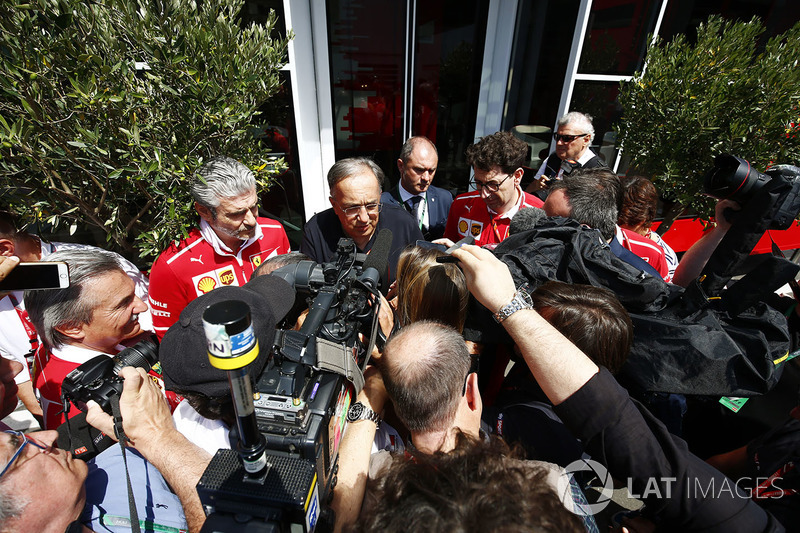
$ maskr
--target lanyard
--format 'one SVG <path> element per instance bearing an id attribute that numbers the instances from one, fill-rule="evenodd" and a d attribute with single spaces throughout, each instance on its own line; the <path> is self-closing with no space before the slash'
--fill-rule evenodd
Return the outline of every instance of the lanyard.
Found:
<path id="1" fill-rule="evenodd" d="M 33 354 L 37 349 L 39 344 L 38 341 L 38 337 L 34 327 L 30 321 L 27 311 L 19 308 L 19 303 L 13 295 L 9 294 L 8 296 L 12 303 L 16 312 L 18 315 L 21 322 L 30 341 L 31 349 L 28 355 Z"/>
<path id="2" fill-rule="evenodd" d="M 501 236 L 499 229 L 496 222 L 496 218 L 492 218 L 492 223 L 491 221 L 493 231 L 498 243 L 502 242 L 503 241 L 505 237 Z M 509 228 L 507 227 L 505 232 L 507 238 Z"/>
<path id="3" fill-rule="evenodd" d="M 782 479 L 784 475 L 797 468 L 793 462 L 787 462 L 763 482 L 756 487 L 753 492 L 753 499 L 780 498 L 798 493 L 796 489 L 781 489 L 774 486 L 774 490 L 768 490 L 777 479 Z"/>

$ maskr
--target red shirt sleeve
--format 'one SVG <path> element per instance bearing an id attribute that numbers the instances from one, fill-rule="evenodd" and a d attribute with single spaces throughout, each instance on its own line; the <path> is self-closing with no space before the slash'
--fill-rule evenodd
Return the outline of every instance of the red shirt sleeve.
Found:
<path id="1" fill-rule="evenodd" d="M 148 302 L 151 312 L 155 332 L 160 342 L 170 326 L 178 320 L 180 313 L 189 301 L 185 296 L 185 288 L 166 261 L 163 253 L 158 257 L 151 270 Z"/>

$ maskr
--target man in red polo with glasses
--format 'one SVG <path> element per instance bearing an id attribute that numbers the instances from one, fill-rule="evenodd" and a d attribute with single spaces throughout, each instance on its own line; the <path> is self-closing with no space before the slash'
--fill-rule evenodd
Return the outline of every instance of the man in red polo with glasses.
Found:
<path id="1" fill-rule="evenodd" d="M 476 189 L 457 196 L 450 209 L 444 236 L 452 241 L 456 241 L 466 236 L 472 236 L 475 240 L 475 245 L 494 247 L 505 239 L 509 234 L 510 219 L 522 208 L 531 207 L 542 207 L 543 201 L 523 191 L 519 185 L 525 170 L 521 167 L 527 159 L 528 145 L 508 132 L 498 132 L 483 138 L 466 150 L 467 162 L 473 169 L 474 175 L 470 185 Z"/>
<path id="2" fill-rule="evenodd" d="M 538 170 L 533 180 L 525 190 L 544 200 L 549 192 L 549 183 L 554 179 L 561 179 L 564 174 L 570 175 L 575 169 L 605 167 L 605 162 L 589 148 L 595 134 L 591 115 L 574 111 L 566 114 L 557 121 L 557 131 L 554 135 L 556 146 L 555 152 L 551 153 Z"/>

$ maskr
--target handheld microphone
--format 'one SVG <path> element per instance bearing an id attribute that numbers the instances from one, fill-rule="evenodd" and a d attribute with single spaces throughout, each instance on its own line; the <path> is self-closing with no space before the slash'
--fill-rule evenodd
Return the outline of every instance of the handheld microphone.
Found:
<path id="1" fill-rule="evenodd" d="M 546 217 L 546 213 L 543 209 L 536 207 L 522 208 L 512 217 L 509 228 L 509 234 L 512 235 L 533 229 L 539 221 Z"/>
<path id="2" fill-rule="evenodd" d="M 373 268 L 379 273 L 381 282 L 380 285 L 380 291 L 385 294 L 388 287 L 388 261 L 391 249 L 393 238 L 391 230 L 384 228 L 379 231 L 363 265 L 365 274 L 368 268 Z"/>

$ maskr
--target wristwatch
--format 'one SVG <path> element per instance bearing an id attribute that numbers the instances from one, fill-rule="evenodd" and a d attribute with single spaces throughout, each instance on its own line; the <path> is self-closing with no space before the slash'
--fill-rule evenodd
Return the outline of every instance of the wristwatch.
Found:
<path id="1" fill-rule="evenodd" d="M 350 408 L 347 415 L 347 422 L 353 422 L 361 420 L 370 420 L 375 423 L 378 428 L 381 422 L 380 416 L 361 402 L 355 402 Z"/>
<path id="2" fill-rule="evenodd" d="M 510 302 L 503 307 L 493 315 L 496 322 L 501 323 L 514 313 L 523 309 L 533 309 L 533 303 L 529 293 L 520 287 L 514 294 Z"/>

